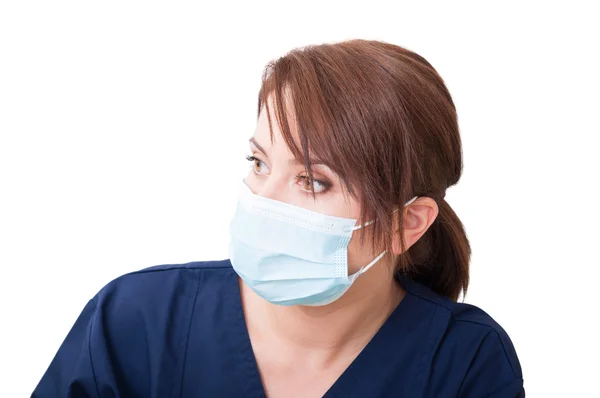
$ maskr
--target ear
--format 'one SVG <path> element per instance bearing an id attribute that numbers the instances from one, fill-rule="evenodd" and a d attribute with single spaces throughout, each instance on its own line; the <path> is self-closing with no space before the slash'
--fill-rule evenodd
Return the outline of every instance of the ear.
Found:
<path id="1" fill-rule="evenodd" d="M 405 250 L 408 250 L 428 229 L 433 223 L 438 215 L 439 209 L 437 203 L 432 198 L 426 197 L 421 197 L 404 209 L 403 221 Z M 397 217 L 394 221 L 394 235 L 392 241 L 392 250 L 393 254 L 398 255 L 402 254 L 401 243 L 401 233 Z"/>

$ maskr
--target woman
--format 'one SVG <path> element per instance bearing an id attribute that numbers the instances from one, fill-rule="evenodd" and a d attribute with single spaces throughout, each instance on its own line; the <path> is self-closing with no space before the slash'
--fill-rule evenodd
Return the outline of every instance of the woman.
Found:
<path id="1" fill-rule="evenodd" d="M 477 307 L 455 302 L 468 287 L 470 246 L 461 222 L 443 197 L 447 188 L 457 183 L 462 170 L 461 143 L 454 104 L 440 76 L 424 58 L 401 47 L 377 41 L 354 40 L 297 49 L 267 66 L 259 94 L 257 130 L 249 142 L 251 170 L 241 185 L 239 203 L 231 225 L 230 260 L 154 267 L 120 277 L 103 288 L 84 309 L 36 389 L 34 397 L 470 397 L 524 397 L 521 368 L 509 337 L 493 319 Z"/>

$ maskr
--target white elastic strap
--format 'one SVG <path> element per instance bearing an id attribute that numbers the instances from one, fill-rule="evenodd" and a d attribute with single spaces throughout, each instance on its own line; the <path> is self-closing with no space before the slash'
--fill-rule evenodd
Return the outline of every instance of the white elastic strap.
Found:
<path id="1" fill-rule="evenodd" d="M 418 200 L 418 196 L 416 196 L 413 198 L 404 205 L 404 207 L 408 206 L 409 205 L 415 201 L 417 198 Z"/>
<path id="2" fill-rule="evenodd" d="M 363 227 L 365 227 L 374 223 L 375 221 L 376 220 L 372 220 L 360 225 L 352 227 L 351 231 L 352 230 L 357 230 Z"/>
<path id="3" fill-rule="evenodd" d="M 361 269 L 360 273 L 364 273 L 365 272 L 381 259 L 387 252 L 387 250 L 385 250 L 380 254 L 367 265 Z"/>
<path id="4" fill-rule="evenodd" d="M 372 220 L 360 225 L 356 226 L 351 229 L 352 231 L 357 230 L 363 227 L 365 227 L 374 223 L 375 221 L 376 220 Z M 404 205 L 404 207 L 408 206 L 409 205 L 415 201 L 418 197 L 419 196 L 415 196 Z M 396 209 L 392 212 L 396 212 L 400 209 Z"/>

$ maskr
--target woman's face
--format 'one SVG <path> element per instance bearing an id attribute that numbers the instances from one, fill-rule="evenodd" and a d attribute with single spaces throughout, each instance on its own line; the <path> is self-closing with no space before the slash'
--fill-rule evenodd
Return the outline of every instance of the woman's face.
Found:
<path id="1" fill-rule="evenodd" d="M 248 157 L 251 167 L 245 180 L 247 185 L 255 194 L 275 200 L 287 203 L 313 211 L 333 216 L 358 219 L 360 215 L 360 203 L 348 193 L 338 176 L 327 166 L 314 158 L 312 166 L 313 180 L 310 180 L 303 164 L 297 161 L 283 139 L 277 123 L 273 119 L 273 141 L 271 138 L 266 111 L 264 107 L 259 116 L 255 133 L 249 140 L 250 155 Z M 383 250 L 373 251 L 368 243 L 370 239 L 366 239 L 367 245 L 363 247 L 359 246 L 359 234 L 368 233 L 369 227 L 354 232 L 348 248 L 349 273 L 354 273 L 367 264 Z M 311 185 L 316 195 L 312 196 Z M 359 220 L 359 224 L 369 220 Z"/>

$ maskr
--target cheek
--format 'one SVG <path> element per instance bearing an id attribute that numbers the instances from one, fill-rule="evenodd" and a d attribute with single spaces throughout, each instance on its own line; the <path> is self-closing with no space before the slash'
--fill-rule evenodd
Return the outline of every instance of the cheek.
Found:
<path id="1" fill-rule="evenodd" d="M 348 256 L 349 272 L 352 273 L 357 271 L 362 267 L 368 264 L 384 250 L 381 248 L 373 248 L 372 243 L 373 235 L 371 226 L 367 226 L 355 231 L 354 232 L 348 246 Z M 356 214 L 354 218 L 359 217 Z"/>
<path id="2" fill-rule="evenodd" d="M 375 254 L 371 247 L 371 243 L 368 236 L 365 240 L 364 245 L 361 245 L 361 240 L 359 235 L 355 233 L 352 238 L 348 247 L 348 259 L 349 273 L 351 274 L 356 272 L 362 267 L 366 265 L 372 261 L 379 253 Z"/>
<path id="3" fill-rule="evenodd" d="M 248 170 L 248 171 L 244 180 L 246 184 L 255 193 L 261 190 L 262 186 L 269 180 L 270 176 L 268 175 L 261 175 L 256 173 L 251 165 Z"/>
<path id="4" fill-rule="evenodd" d="M 357 220 L 358 225 L 361 221 L 359 220 L 360 212 L 360 205 L 358 201 L 347 193 L 345 189 L 341 188 L 341 184 L 338 180 L 333 188 L 320 199 L 323 207 L 323 212 L 329 215 L 338 217 L 349 218 Z M 359 234 L 356 230 L 351 241 L 354 241 L 354 236 Z"/>

